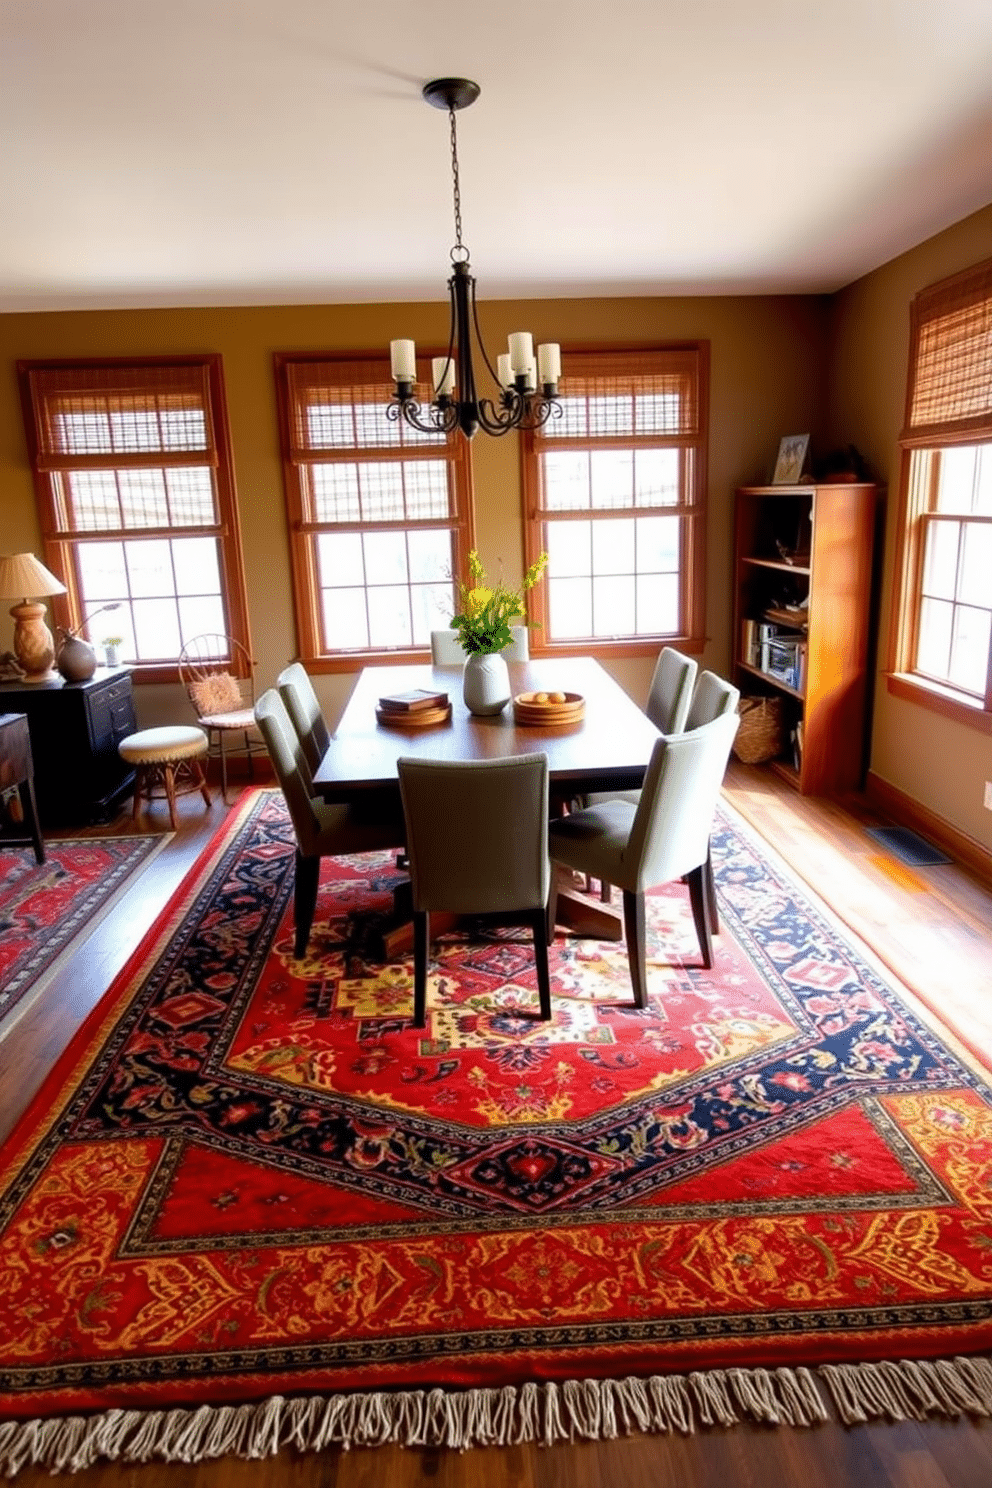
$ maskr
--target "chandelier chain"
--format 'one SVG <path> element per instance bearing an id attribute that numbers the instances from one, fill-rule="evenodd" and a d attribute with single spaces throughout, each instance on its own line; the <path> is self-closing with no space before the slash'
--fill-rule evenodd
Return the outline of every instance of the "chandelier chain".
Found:
<path id="1" fill-rule="evenodd" d="M 454 108 L 449 106 L 450 135 L 453 188 L 453 201 L 456 242 L 451 251 L 452 262 L 456 262 L 456 255 L 467 254 L 462 239 L 461 199 L 460 192 L 459 166 L 457 148 L 456 115 Z"/>

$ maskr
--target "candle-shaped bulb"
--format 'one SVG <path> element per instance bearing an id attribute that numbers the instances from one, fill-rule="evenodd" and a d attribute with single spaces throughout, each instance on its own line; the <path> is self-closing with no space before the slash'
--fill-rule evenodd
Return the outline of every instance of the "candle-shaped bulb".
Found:
<path id="1" fill-rule="evenodd" d="M 530 362 L 533 358 L 533 338 L 529 332 L 517 332 L 509 335 L 509 351 L 511 367 L 515 376 L 526 373 Z"/>
<path id="2" fill-rule="evenodd" d="M 541 385 L 556 384 L 560 380 L 561 366 L 560 346 L 556 343 L 545 343 L 538 346 L 538 368 Z"/>
<path id="3" fill-rule="evenodd" d="M 433 383 L 436 395 L 450 395 L 453 391 L 455 380 L 455 365 L 453 359 L 446 357 L 434 357 L 432 361 L 432 371 Z"/>
<path id="4" fill-rule="evenodd" d="M 497 357 L 497 376 L 501 387 L 505 390 L 512 387 L 514 378 L 509 353 L 503 353 Z"/>
<path id="5" fill-rule="evenodd" d="M 412 383 L 416 382 L 416 356 L 415 341 L 408 339 L 397 339 L 390 342 L 392 376 L 395 381 Z"/>

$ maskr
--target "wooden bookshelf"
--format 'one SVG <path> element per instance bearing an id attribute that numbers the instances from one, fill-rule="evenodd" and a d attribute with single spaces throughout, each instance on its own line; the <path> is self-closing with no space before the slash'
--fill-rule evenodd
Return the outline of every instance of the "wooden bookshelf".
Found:
<path id="1" fill-rule="evenodd" d="M 784 699 L 785 737 L 782 757 L 771 762 L 777 773 L 808 795 L 832 795 L 861 786 L 866 765 L 865 719 L 876 507 L 881 489 L 871 483 L 740 487 L 735 508 L 733 634 L 734 678 L 744 695 L 773 695 Z M 770 673 L 744 654 L 744 621 L 777 626 L 780 640 L 791 635 L 805 645 L 805 677 L 800 688 Z M 795 767 L 792 732 L 802 720 L 803 747 L 799 769 Z"/>

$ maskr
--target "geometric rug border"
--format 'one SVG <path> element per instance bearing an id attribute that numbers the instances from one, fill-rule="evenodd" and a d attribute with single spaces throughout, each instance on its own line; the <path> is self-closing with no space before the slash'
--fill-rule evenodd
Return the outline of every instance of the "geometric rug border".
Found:
<path id="1" fill-rule="evenodd" d="M 0 1015 L 0 1043 L 10 1033 L 20 1019 L 50 985 L 67 963 L 89 940 L 100 925 L 111 913 L 176 834 L 170 831 L 159 834 L 153 839 L 127 834 L 119 834 L 99 838 L 101 842 L 116 841 L 148 843 L 147 851 L 128 873 L 116 890 L 107 898 L 85 924 L 65 945 L 55 958 L 28 987 L 8 1010 Z M 58 839 L 58 847 L 87 846 L 92 839 L 80 838 Z"/>

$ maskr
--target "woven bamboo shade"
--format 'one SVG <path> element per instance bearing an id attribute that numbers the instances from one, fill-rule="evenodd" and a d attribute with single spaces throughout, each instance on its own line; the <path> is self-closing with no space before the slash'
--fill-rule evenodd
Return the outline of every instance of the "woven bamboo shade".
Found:
<path id="1" fill-rule="evenodd" d="M 913 447 L 934 447 L 950 443 L 971 443 L 992 436 L 992 259 L 923 291 L 914 300 L 911 318 L 910 370 L 906 422 L 901 443 Z"/>

